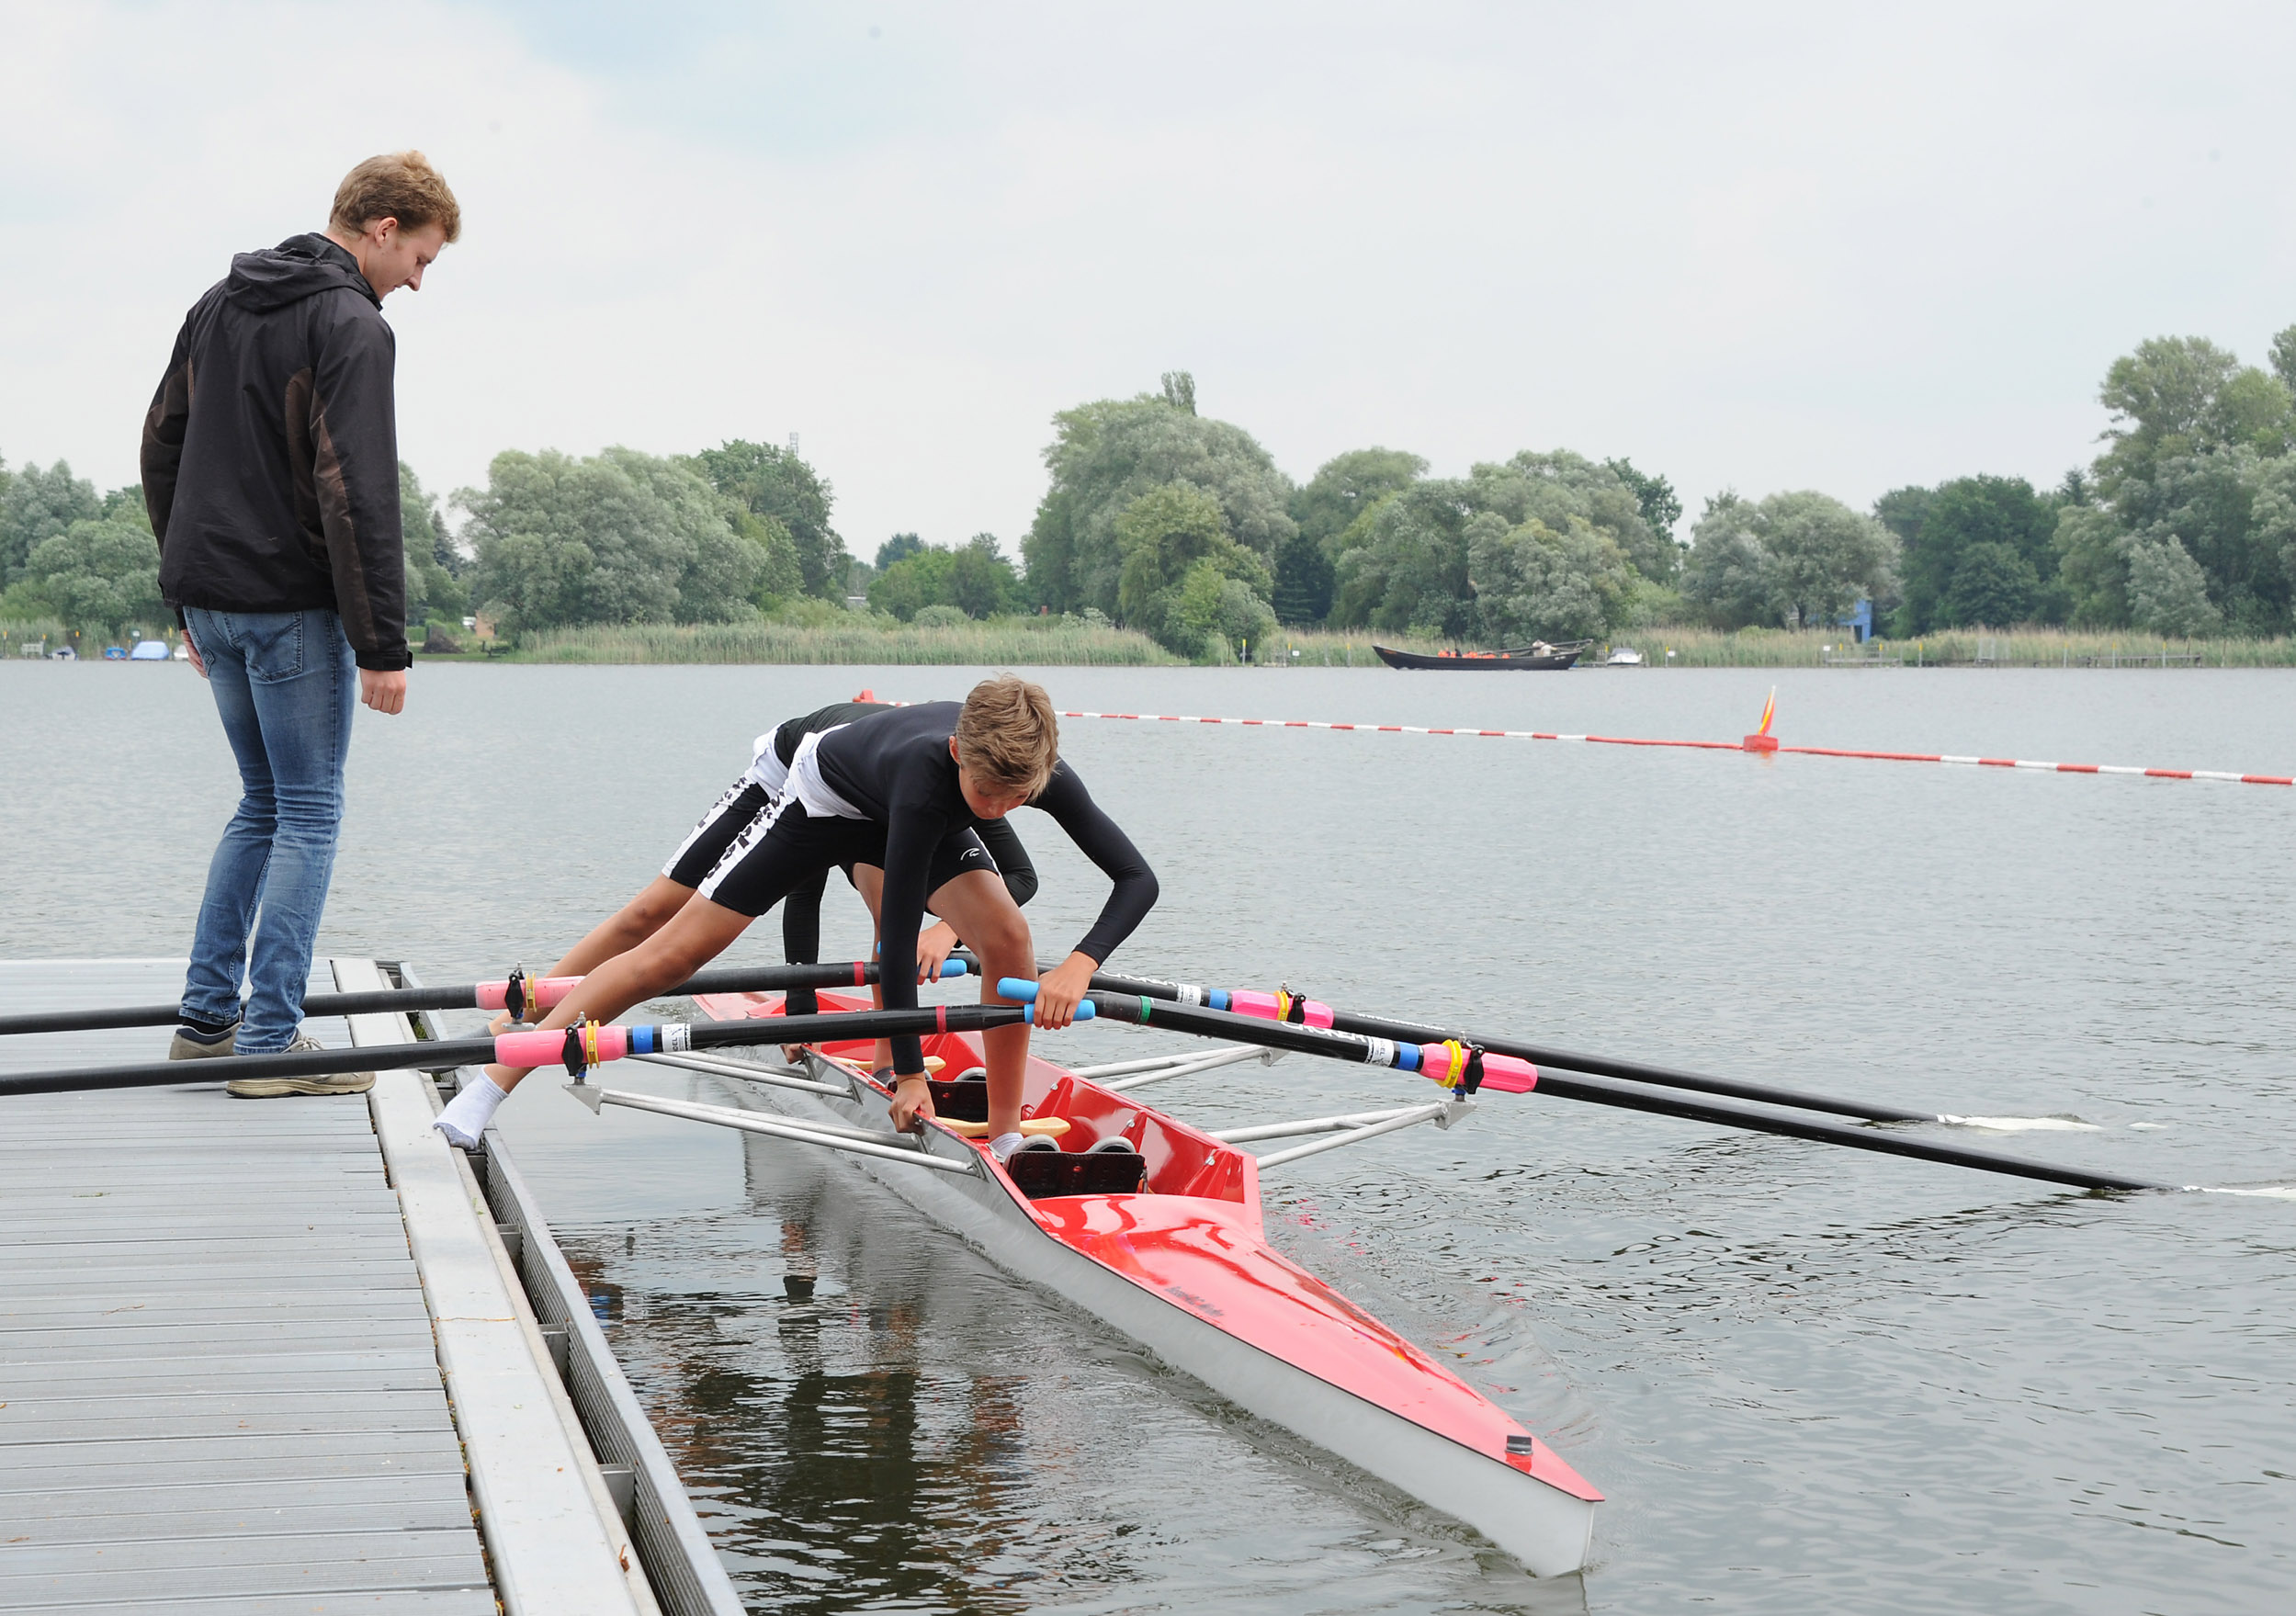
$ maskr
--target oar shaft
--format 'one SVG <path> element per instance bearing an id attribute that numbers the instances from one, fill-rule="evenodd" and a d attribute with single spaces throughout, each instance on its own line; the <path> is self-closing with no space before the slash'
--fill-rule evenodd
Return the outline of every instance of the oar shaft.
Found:
<path id="1" fill-rule="evenodd" d="M 2093 1190 L 2132 1191 L 2170 1190 L 2177 1186 L 2066 1168 L 1965 1147 L 1940 1145 L 1899 1134 L 1752 1111 L 1715 1102 L 1680 1098 L 1591 1075 L 1542 1067 L 1537 1092 L 1651 1113 L 1829 1144 Z"/>
<path id="2" fill-rule="evenodd" d="M 563 1032 L 507 1034 L 502 1036 L 180 1061 L 161 1061 L 0 1075 L 0 1095 L 93 1091 L 131 1087 L 222 1082 L 241 1078 L 319 1076 L 335 1073 L 402 1068 L 436 1069 L 498 1059 L 511 1065 L 555 1064 L 563 1046 Z M 1025 1022 L 1032 1012 L 1024 1006 L 975 1004 L 656 1026 L 601 1028 L 604 1058 L 662 1050 L 838 1041 L 982 1030 Z"/>
<path id="3" fill-rule="evenodd" d="M 878 979 L 875 964 L 844 963 L 724 968 L 701 972 L 661 997 L 698 997 L 704 994 L 868 986 Z M 301 1004 L 304 1017 L 327 1017 L 420 1011 L 501 1007 L 503 982 L 493 982 L 311 995 Z M 0 1035 L 102 1030 L 176 1023 L 181 1014 L 180 1004 L 172 1003 L 0 1016 Z M 546 1005 L 556 1003 L 565 993 L 560 989 L 545 995 Z"/>
<path id="4" fill-rule="evenodd" d="M 1329 1009 L 1316 1004 L 1309 1023 L 1363 1035 L 1428 1044 L 1454 1038 L 1478 1044 L 1487 1052 L 1514 1056 L 1543 1068 L 1560 1068 L 1648 1084 L 1879 1122 L 1936 1122 L 1938 1114 L 1803 1091 L 1501 1038 Z M 1096 972 L 1091 980 L 1093 989 L 1176 1001 L 1215 995 L 1222 999 L 1257 1002 L 1270 996 L 1234 993 L 1158 980 Z"/>
<path id="5" fill-rule="evenodd" d="M 2134 1191 L 2172 1189 L 2176 1186 L 2051 1165 L 1966 1147 L 1939 1145 L 1896 1134 L 1761 1112 L 1717 1102 L 1683 1098 L 1582 1072 L 1564 1072 L 1542 1066 L 1534 1092 L 1641 1112 L 2094 1190 Z M 1139 1023 L 1349 1060 L 1364 1061 L 1363 1034 L 1321 1030 L 1172 1002 L 1152 995 L 1122 995 L 1096 992 L 1089 996 L 1103 1019 Z M 1000 991 L 1012 998 L 1021 984 L 1000 984 Z M 1409 1023 L 1387 1023 L 1380 1024 L 1411 1032 Z"/>

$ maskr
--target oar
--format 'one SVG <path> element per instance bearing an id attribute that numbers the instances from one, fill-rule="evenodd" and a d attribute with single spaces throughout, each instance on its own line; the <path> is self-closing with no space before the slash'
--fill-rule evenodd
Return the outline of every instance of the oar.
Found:
<path id="1" fill-rule="evenodd" d="M 585 978 L 577 977 L 536 978 L 515 968 L 508 979 L 469 984 L 309 996 L 301 1004 L 306 1017 L 345 1016 L 381 1012 L 459 1009 L 500 1010 L 515 1006 L 525 1017 L 553 1007 Z M 852 963 L 729 968 L 702 972 L 661 997 L 696 997 L 707 994 L 873 985 L 878 978 L 876 964 Z M 68 1032 L 170 1024 L 179 1021 L 180 1005 L 168 1004 L 0 1016 L 0 1034 Z M 944 978 L 963 975 L 967 967 L 954 959 L 943 966 Z"/>
<path id="2" fill-rule="evenodd" d="M 1535 1091 L 1574 1100 L 2095 1190 L 2135 1191 L 2190 1188 L 2064 1168 L 1979 1150 L 1937 1145 L 1902 1136 L 1759 1112 L 1721 1102 L 1683 1099 L 1597 1077 L 1537 1070 L 1528 1084 L 1514 1078 L 1521 1060 L 1485 1048 L 1481 1087 Z M 1412 1051 L 1427 1074 L 1442 1082 L 1447 1078 L 1433 1052 L 1460 1048 L 1458 1042 L 1411 1044 L 1191 1005 L 1152 996 L 1093 991 L 1078 1008 L 1094 1007 L 1099 1018 L 1370 1064 L 1405 1068 Z M 998 993 L 1012 1000 L 1032 997 L 1035 985 L 1008 978 L 999 981 Z M 1498 1062 L 1510 1063 L 1499 1068 L 1505 1080 L 1493 1077 L 1490 1068 Z"/>
<path id="3" fill-rule="evenodd" d="M 1952 1123 L 1952 1117 L 1776 1087 L 1533 1044 L 1347 1012 L 1281 989 L 1274 993 L 1243 989 L 1231 990 L 1096 972 L 1091 980 L 1093 989 L 1207 1007 L 1250 1016 L 1377 1037 L 1424 1042 L 1453 1039 L 1526 1060 L 1550 1074 L 1556 1069 L 1621 1079 L 1647 1085 L 1704 1092 L 1876 1122 Z"/>
<path id="4" fill-rule="evenodd" d="M 724 1046 L 844 1041 L 982 1030 L 1024 1023 L 1032 1013 L 1025 1005 L 945 1006 L 720 1022 L 621 1026 L 582 1022 L 560 1030 L 509 1033 L 498 1036 L 180 1061 L 164 1061 L 0 1074 L 0 1096 L 209 1082 L 253 1077 L 292 1077 L 403 1068 L 436 1070 L 483 1061 L 526 1068 L 562 1064 L 575 1077 L 603 1062 L 629 1057 Z"/>

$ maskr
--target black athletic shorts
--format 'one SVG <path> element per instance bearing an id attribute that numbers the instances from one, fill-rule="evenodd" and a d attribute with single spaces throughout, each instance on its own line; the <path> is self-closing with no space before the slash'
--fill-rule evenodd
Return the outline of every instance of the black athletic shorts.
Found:
<path id="1" fill-rule="evenodd" d="M 850 882 L 855 863 L 883 867 L 888 830 L 876 821 L 809 817 L 790 793 L 775 796 L 747 776 L 734 783 L 684 841 L 663 868 L 663 876 L 725 907 L 755 918 L 831 866 L 842 868 Z M 935 850 L 926 882 L 929 894 L 959 875 L 978 871 L 998 874 L 998 865 L 970 827 L 951 832 Z M 779 838 L 768 839 L 776 823 L 786 820 Z"/>

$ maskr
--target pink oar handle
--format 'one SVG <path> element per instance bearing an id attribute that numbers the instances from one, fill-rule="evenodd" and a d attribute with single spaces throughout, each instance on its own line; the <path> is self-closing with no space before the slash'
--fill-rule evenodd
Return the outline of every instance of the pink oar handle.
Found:
<path id="1" fill-rule="evenodd" d="M 561 1064 L 567 1045 L 565 1029 L 503 1034 L 495 1037 L 495 1058 L 499 1064 L 529 1068 Z M 596 1057 L 601 1061 L 620 1059 L 628 1053 L 630 1029 L 616 1025 L 595 1026 Z"/>
<path id="2" fill-rule="evenodd" d="M 1269 1020 L 1288 1020 L 1285 1004 L 1280 1003 L 1277 995 L 1257 990 L 1239 989 L 1227 991 L 1226 1008 L 1232 1011 Z M 1305 1025 L 1329 1030 L 1333 1025 L 1333 1012 L 1330 1007 L 1317 1001 L 1301 1000 L 1294 996 L 1289 1004 L 1300 1009 Z"/>
<path id="3" fill-rule="evenodd" d="M 1530 1092 L 1535 1088 L 1538 1074 L 1535 1066 L 1517 1057 L 1487 1052 L 1482 1057 L 1483 1073 L 1481 1087 L 1509 1092 Z M 1449 1086 L 1452 1077 L 1450 1046 L 1442 1044 L 1419 1045 L 1421 1072 L 1432 1080 Z"/>
<path id="4" fill-rule="evenodd" d="M 528 979 L 526 987 L 540 1007 L 546 1009 L 554 1007 L 584 979 L 578 977 Z M 478 983 L 475 996 L 477 1009 L 505 1010 L 509 984 L 506 979 Z"/>

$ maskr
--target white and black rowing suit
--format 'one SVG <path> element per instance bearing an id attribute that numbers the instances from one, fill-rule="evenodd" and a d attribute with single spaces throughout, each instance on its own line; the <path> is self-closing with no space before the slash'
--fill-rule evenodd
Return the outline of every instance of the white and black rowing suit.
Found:
<path id="1" fill-rule="evenodd" d="M 954 702 L 877 710 L 850 723 L 801 738 L 789 761 L 782 796 L 737 835 L 697 889 L 703 898 L 755 916 L 832 865 L 871 863 L 886 871 L 880 914 L 880 984 L 888 1009 L 915 1007 L 915 942 L 928 897 L 969 831 L 983 824 L 964 801 L 949 744 L 962 706 Z M 1075 949 L 1102 963 L 1134 931 L 1158 898 L 1158 881 L 1135 845 L 1094 802 L 1074 770 L 1063 762 L 1028 806 L 1048 813 L 1114 884 L 1101 915 Z M 894 1039 L 895 1069 L 909 1074 L 923 1069 L 918 1039 Z"/>
<path id="2" fill-rule="evenodd" d="M 674 853 L 662 873 L 686 887 L 699 888 L 739 833 L 785 790 L 789 765 L 802 739 L 889 710 L 890 703 L 835 703 L 787 721 L 755 739 L 752 766 L 732 785 Z M 928 889 L 933 892 L 956 875 L 981 868 L 984 855 L 1002 880 L 1016 907 L 1025 907 L 1039 889 L 1039 878 L 1030 855 L 1008 819 L 989 820 L 949 837 L 936 853 Z M 820 908 L 829 875 L 825 868 L 787 894 L 781 903 L 785 961 L 791 964 L 816 964 L 820 958 Z M 791 1015 L 817 1013 L 820 1005 L 814 989 L 789 989 L 785 1009 Z M 854 874 L 851 860 L 842 865 L 849 883 Z"/>

